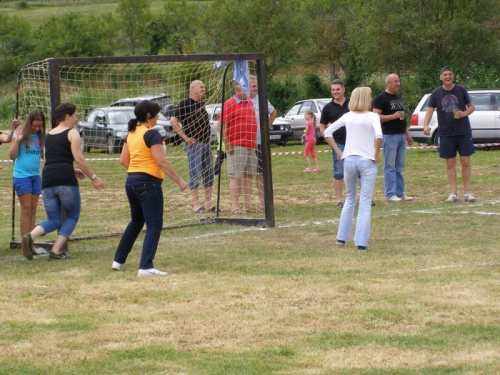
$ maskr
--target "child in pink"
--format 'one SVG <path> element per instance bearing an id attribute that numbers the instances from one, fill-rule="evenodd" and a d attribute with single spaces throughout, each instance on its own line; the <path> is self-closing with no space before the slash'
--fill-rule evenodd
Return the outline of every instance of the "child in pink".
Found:
<path id="1" fill-rule="evenodd" d="M 304 156 L 308 166 L 303 172 L 309 173 L 314 172 L 320 172 L 320 169 L 318 161 L 316 157 L 316 152 L 315 147 L 316 143 L 315 126 L 315 116 L 313 112 L 307 109 L 304 113 L 304 117 L 306 121 L 306 127 L 304 131 L 304 135 L 302 137 L 304 145 L 305 143 Z M 315 163 L 315 169 L 311 169 L 311 165 L 309 153 L 313 159 Z"/>

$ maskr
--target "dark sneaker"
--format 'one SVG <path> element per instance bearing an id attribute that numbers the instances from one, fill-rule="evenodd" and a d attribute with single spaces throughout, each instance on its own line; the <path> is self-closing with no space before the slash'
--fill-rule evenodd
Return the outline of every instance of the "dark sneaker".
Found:
<path id="1" fill-rule="evenodd" d="M 50 251 L 49 256 L 49 260 L 58 260 L 67 259 L 71 256 L 68 254 L 63 252 L 57 253 L 53 253 L 55 252 Z"/>
<path id="2" fill-rule="evenodd" d="M 340 246 L 344 246 L 345 245 L 345 241 L 337 239 L 336 241 L 336 245 Z"/>
<path id="3" fill-rule="evenodd" d="M 358 250 L 361 251 L 367 251 L 367 247 L 365 246 L 358 246 Z"/>
<path id="4" fill-rule="evenodd" d="M 343 208 L 343 203 L 341 202 L 337 202 L 335 206 L 336 209 Z"/>
<path id="5" fill-rule="evenodd" d="M 22 237 L 22 250 L 23 254 L 28 260 L 32 260 L 33 258 L 32 247 L 33 249 L 33 242 L 30 232 Z"/>

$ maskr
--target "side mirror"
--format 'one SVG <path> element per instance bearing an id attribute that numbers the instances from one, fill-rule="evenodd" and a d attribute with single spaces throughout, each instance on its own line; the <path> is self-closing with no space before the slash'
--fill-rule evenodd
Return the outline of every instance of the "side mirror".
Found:
<path id="1" fill-rule="evenodd" d="M 105 126 L 106 125 L 106 121 L 104 116 L 97 116 L 96 119 L 96 124 L 103 125 Z"/>

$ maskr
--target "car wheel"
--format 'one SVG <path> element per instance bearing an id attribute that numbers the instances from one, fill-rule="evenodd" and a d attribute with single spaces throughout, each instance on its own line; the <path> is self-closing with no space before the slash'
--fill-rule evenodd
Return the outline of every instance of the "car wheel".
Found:
<path id="1" fill-rule="evenodd" d="M 113 154 L 117 152 L 117 148 L 115 145 L 115 138 L 111 136 L 110 135 L 107 139 L 107 153 L 109 154 Z"/>
<path id="2" fill-rule="evenodd" d="M 81 151 L 84 152 L 88 152 L 86 153 L 90 152 L 90 147 L 88 146 L 87 145 L 85 140 L 81 134 Z"/>
<path id="3" fill-rule="evenodd" d="M 437 129 L 432 138 L 432 144 L 435 146 L 439 146 L 439 137 L 437 133 Z"/>

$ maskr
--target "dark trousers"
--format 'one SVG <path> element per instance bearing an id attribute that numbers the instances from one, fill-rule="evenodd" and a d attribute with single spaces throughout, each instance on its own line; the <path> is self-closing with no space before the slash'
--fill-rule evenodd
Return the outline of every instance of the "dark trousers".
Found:
<path id="1" fill-rule="evenodd" d="M 163 198 L 161 180 L 141 175 L 129 175 L 125 185 L 127 197 L 129 201 L 131 216 L 131 221 L 127 226 L 118 246 L 114 257 L 114 261 L 124 264 L 135 242 L 145 223 L 147 227 L 139 268 L 142 269 L 148 269 L 153 268 L 153 261 L 157 248 L 163 224 Z"/>

